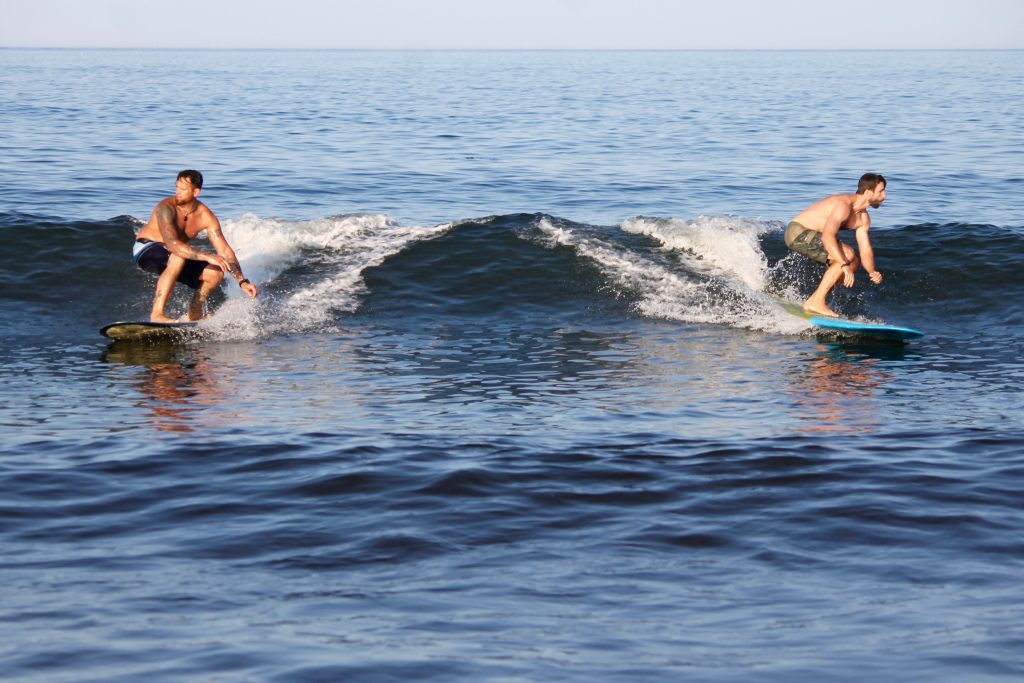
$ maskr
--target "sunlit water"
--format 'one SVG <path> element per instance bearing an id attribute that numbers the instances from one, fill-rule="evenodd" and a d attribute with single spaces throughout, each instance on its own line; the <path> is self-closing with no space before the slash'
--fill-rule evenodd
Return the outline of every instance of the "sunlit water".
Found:
<path id="1" fill-rule="evenodd" d="M 1022 351 L 1020 180 L 1022 52 L 96 52 L 0 50 L 1 137 L 0 402 L 0 667 L 14 681 L 252 680 L 257 681 L 1016 681 L 1024 677 Z M 146 315 L 154 281 L 129 263 L 132 234 L 185 166 L 204 170 L 209 203 L 263 296 L 251 303 L 227 286 L 201 338 L 175 344 L 109 344 L 96 330 L 109 321 Z M 891 180 L 872 233 L 886 282 L 836 294 L 845 314 L 920 327 L 927 336 L 906 346 L 818 336 L 773 301 L 805 295 L 821 273 L 785 253 L 780 230 L 810 200 L 852 187 L 867 169 Z"/>

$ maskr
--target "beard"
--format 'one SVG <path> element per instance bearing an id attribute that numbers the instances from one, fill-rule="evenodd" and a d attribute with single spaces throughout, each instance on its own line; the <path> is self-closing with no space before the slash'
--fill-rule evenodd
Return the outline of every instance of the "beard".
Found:
<path id="1" fill-rule="evenodd" d="M 873 201 L 869 203 L 871 207 L 876 209 L 880 207 L 882 203 L 882 201 Z"/>

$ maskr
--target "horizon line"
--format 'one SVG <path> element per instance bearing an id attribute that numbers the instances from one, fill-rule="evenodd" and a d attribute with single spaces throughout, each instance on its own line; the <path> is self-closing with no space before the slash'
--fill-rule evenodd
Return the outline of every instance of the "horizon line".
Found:
<path id="1" fill-rule="evenodd" d="M 156 46 L 59 46 L 42 45 L 38 46 L 16 45 L 12 46 L 0 46 L 0 50 L 124 50 L 147 51 L 285 51 L 347 51 L 358 52 L 387 51 L 456 52 L 460 51 L 483 52 L 591 52 L 604 51 L 637 52 L 712 52 L 743 51 L 812 52 L 891 51 L 918 52 L 935 51 L 972 51 L 983 52 L 1006 51 L 1024 51 L 1024 47 L 684 47 L 472 47 L 285 47 L 281 46 L 265 47 L 242 46 L 222 47 L 192 46 L 188 47 Z"/>

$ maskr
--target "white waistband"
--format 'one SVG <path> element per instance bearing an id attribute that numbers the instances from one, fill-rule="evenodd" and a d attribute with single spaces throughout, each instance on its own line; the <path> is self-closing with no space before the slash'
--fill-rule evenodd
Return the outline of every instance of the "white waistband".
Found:
<path id="1" fill-rule="evenodd" d="M 143 243 L 137 241 L 133 243 L 132 254 L 133 261 L 137 262 L 144 251 L 153 246 L 161 243 L 154 241 Z"/>

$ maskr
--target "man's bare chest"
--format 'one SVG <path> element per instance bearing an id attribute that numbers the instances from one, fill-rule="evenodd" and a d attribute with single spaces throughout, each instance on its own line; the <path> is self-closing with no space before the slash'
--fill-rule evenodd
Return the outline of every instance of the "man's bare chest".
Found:
<path id="1" fill-rule="evenodd" d="M 866 211 L 863 210 L 859 211 L 852 211 L 845 221 L 841 221 L 839 229 L 842 230 L 855 230 L 868 224 L 868 215 Z"/>

